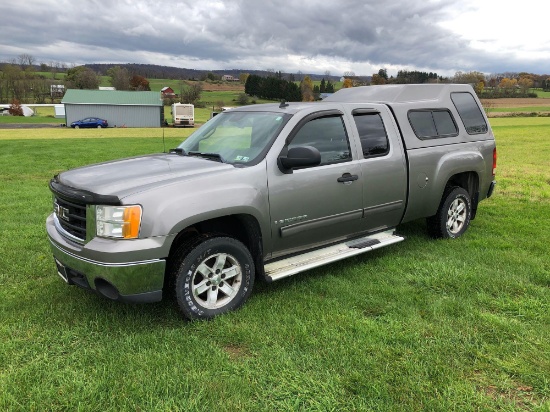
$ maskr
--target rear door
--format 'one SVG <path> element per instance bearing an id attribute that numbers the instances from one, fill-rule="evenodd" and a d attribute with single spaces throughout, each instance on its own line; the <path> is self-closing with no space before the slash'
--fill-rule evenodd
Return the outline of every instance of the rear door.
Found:
<path id="1" fill-rule="evenodd" d="M 365 230 L 374 231 L 395 227 L 400 223 L 406 204 L 408 175 L 406 161 L 402 143 L 396 123 L 385 105 L 353 105 L 348 112 L 352 119 L 351 131 L 361 144 L 358 164 L 360 168 L 362 192 L 363 214 L 363 223 Z"/>

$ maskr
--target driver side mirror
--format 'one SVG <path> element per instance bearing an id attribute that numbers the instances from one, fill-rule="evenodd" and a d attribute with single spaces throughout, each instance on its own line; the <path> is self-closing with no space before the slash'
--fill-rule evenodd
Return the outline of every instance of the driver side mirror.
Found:
<path id="1" fill-rule="evenodd" d="M 293 147 L 285 150 L 279 155 L 278 162 L 279 169 L 286 174 L 291 174 L 295 168 L 299 168 L 319 165 L 321 162 L 321 156 L 319 150 L 311 146 L 299 146 L 297 147 Z M 286 155 L 282 154 L 286 151 Z"/>

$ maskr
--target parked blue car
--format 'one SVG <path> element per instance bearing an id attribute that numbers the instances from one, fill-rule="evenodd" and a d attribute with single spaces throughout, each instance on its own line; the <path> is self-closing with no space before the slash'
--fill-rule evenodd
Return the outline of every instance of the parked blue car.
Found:
<path id="1" fill-rule="evenodd" d="M 80 120 L 71 123 L 71 128 L 104 128 L 108 127 L 108 123 L 106 120 L 98 118 L 91 117 Z"/>

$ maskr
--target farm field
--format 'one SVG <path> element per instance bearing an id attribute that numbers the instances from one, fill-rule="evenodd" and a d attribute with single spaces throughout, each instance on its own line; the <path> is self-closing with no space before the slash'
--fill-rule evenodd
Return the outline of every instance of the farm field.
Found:
<path id="1" fill-rule="evenodd" d="M 424 221 L 403 225 L 398 231 L 407 241 L 271 284 L 257 283 L 252 297 L 241 310 L 208 322 L 185 322 L 171 301 L 147 305 L 128 305 L 110 302 L 82 290 L 66 286 L 57 275 L 45 233 L 45 219 L 52 209 L 48 181 L 53 175 L 65 169 L 126 156 L 162 151 L 164 132 L 165 148 L 175 147 L 192 129 L 85 129 L 0 130 L 0 228 L 0 314 L 0 410 L 15 411 L 109 410 L 254 411 L 295 410 L 397 411 L 406 410 L 515 411 L 550 410 L 550 259 L 548 255 L 550 212 L 550 117 L 491 119 L 498 146 L 497 188 L 493 197 L 482 203 L 469 231 L 461 239 L 435 241 L 427 238 Z"/>
<path id="2" fill-rule="evenodd" d="M 482 103 L 489 117 L 502 116 L 511 113 L 546 113 L 550 112 L 550 98 L 542 98 L 514 98 L 492 99 L 482 99 Z"/>

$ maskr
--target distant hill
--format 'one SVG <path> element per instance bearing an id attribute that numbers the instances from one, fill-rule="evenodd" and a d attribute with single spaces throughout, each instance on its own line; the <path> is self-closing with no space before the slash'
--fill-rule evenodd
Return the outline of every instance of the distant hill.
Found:
<path id="1" fill-rule="evenodd" d="M 191 79 L 199 79 L 210 72 L 220 76 L 226 74 L 238 78 L 240 73 L 245 73 L 254 74 L 262 76 L 266 76 L 273 73 L 268 71 L 240 69 L 214 70 L 200 70 L 148 64 L 141 64 L 128 63 L 124 64 L 88 64 L 83 65 L 102 75 L 107 75 L 107 71 L 111 68 L 117 66 L 126 68 L 130 73 L 140 75 L 147 78 L 170 79 L 182 79 L 186 80 Z M 309 75 L 312 80 L 321 80 L 325 77 L 325 80 L 338 81 L 341 76 L 329 76 L 314 74 L 303 73 L 301 76 Z M 282 73 L 283 78 L 288 78 L 290 73 Z M 293 73 L 296 79 L 299 80 L 299 74 Z"/>

